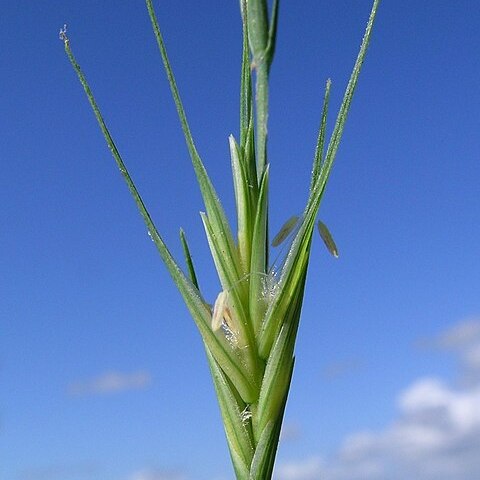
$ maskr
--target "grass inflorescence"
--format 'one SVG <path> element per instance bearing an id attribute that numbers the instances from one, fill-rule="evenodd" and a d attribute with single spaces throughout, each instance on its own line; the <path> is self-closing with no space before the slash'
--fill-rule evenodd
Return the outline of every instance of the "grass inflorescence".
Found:
<path id="1" fill-rule="evenodd" d="M 150 235 L 181 294 L 202 336 L 221 411 L 234 469 L 238 480 L 266 480 L 271 479 L 283 417 L 294 365 L 294 349 L 301 312 L 312 239 L 316 224 L 323 240 L 331 254 L 338 257 L 338 250 L 326 225 L 317 219 L 320 204 L 333 164 L 371 34 L 379 0 L 374 0 L 364 37 L 329 142 L 325 141 L 331 81 L 327 80 L 319 132 L 314 155 L 308 200 L 303 213 L 290 218 L 270 243 L 268 234 L 269 184 L 270 164 L 268 160 L 267 139 L 269 73 L 275 51 L 279 0 L 274 0 L 269 13 L 267 0 L 240 0 L 243 35 L 240 95 L 240 134 L 238 140 L 230 135 L 229 143 L 237 213 L 237 231 L 235 237 L 217 194 L 195 145 L 169 60 L 157 18 L 151 0 L 146 0 L 146 5 L 205 206 L 201 218 L 220 282 L 219 294 L 212 306 L 201 293 L 185 232 L 179 231 L 186 264 L 186 273 L 172 256 L 149 214 L 108 129 L 85 77 L 73 54 L 65 26 L 59 33 L 69 59 L 85 91 L 109 148 L 146 224 Z M 283 243 L 287 247 L 282 263 L 270 262 L 271 250 Z"/>

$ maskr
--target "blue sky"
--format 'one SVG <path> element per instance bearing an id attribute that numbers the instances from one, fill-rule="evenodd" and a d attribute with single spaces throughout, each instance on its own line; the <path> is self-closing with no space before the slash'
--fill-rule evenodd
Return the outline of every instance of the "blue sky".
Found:
<path id="1" fill-rule="evenodd" d="M 67 22 L 71 45 L 90 82 L 118 146 L 158 226 L 172 250 L 180 259 L 179 226 L 188 233 L 203 290 L 213 300 L 219 290 L 198 213 L 203 207 L 143 2 L 46 1 L 42 2 L 3 2 L 0 23 L 1 111 L 0 242 L 0 480 L 225 480 L 233 478 L 221 422 L 200 338 L 151 241 L 111 157 L 58 38 L 58 29 Z M 296 366 L 275 473 L 278 480 L 396 480 L 401 478 L 474 480 L 480 475 L 480 206 L 479 11 L 476 1 L 426 2 L 384 0 L 336 163 L 320 214 L 331 230 L 341 251 L 338 261 L 329 256 L 318 238 L 314 246 L 298 342 Z M 305 202 L 325 80 L 332 77 L 331 126 L 359 46 L 370 7 L 368 0 L 282 2 L 276 58 L 272 68 L 269 155 L 271 166 L 271 227 L 276 231 L 287 217 L 301 211 Z M 176 2 L 154 2 L 197 146 L 228 212 L 234 218 L 227 136 L 238 132 L 238 91 L 241 32 L 237 2 Z"/>

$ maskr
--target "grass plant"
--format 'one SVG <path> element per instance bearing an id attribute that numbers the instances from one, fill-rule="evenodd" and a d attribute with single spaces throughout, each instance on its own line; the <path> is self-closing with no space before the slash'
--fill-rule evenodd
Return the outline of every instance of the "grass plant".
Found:
<path id="1" fill-rule="evenodd" d="M 220 291 L 213 306 L 201 293 L 185 232 L 180 229 L 180 239 L 183 249 L 186 267 L 184 272 L 173 257 L 156 227 L 133 181 L 109 131 L 84 74 L 74 56 L 65 27 L 59 32 L 67 55 L 84 89 L 108 146 L 146 224 L 150 235 L 185 302 L 202 337 L 220 407 L 229 448 L 237 480 L 270 480 L 272 475 L 282 422 L 294 365 L 294 348 L 299 324 L 312 239 L 316 223 L 321 236 L 330 252 L 338 257 L 338 250 L 325 224 L 317 220 L 320 203 L 333 165 L 368 44 L 380 0 L 374 0 L 363 41 L 342 101 L 330 139 L 326 143 L 326 128 L 331 81 L 327 80 L 319 132 L 315 150 L 308 198 L 303 214 L 289 219 L 270 244 L 268 231 L 269 191 L 269 161 L 267 147 L 267 129 L 270 68 L 274 57 L 277 31 L 279 0 L 273 0 L 270 11 L 267 0 L 240 0 L 240 7 L 243 32 L 240 96 L 240 138 L 229 137 L 229 144 L 237 213 L 237 233 L 235 237 L 224 210 L 195 145 L 169 60 L 157 18 L 151 0 L 146 0 L 146 5 L 205 206 L 201 218 L 220 283 Z M 272 248 L 288 241 L 282 263 L 274 269 L 269 260 Z"/>

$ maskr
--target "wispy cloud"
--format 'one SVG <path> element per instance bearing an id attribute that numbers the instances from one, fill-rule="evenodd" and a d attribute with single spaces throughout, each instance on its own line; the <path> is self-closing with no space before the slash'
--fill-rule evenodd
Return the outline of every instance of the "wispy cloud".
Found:
<path id="1" fill-rule="evenodd" d="M 462 370 L 462 376 L 461 380 L 468 383 L 474 383 L 480 381 L 480 318 L 472 318 L 457 324 L 434 339 L 433 340 L 433 346 L 440 349 L 456 353 L 460 358 Z"/>
<path id="2" fill-rule="evenodd" d="M 136 472 L 131 475 L 127 480 L 186 480 L 186 476 L 182 473 L 178 471 L 170 471 L 158 469 L 145 469 Z"/>
<path id="3" fill-rule="evenodd" d="M 97 464 L 91 463 L 84 463 L 86 464 L 64 465 L 51 465 L 43 467 L 34 467 L 22 470 L 15 476 L 15 480 L 74 480 L 98 478 L 101 472 L 100 468 Z"/>
<path id="4" fill-rule="evenodd" d="M 354 372 L 356 372 L 364 367 L 364 363 L 357 359 L 350 359 L 346 360 L 333 362 L 325 366 L 321 372 L 322 376 L 325 380 L 335 380 L 341 377 L 346 376 Z"/>
<path id="5" fill-rule="evenodd" d="M 138 371 L 130 373 L 126 373 L 111 371 L 102 374 L 96 377 L 88 379 L 73 382 L 69 385 L 67 390 L 70 395 L 79 396 L 84 395 L 113 394 L 129 390 L 144 389 L 151 383 L 151 374 L 145 371 Z"/>
<path id="6" fill-rule="evenodd" d="M 398 413 L 396 420 L 381 430 L 358 432 L 347 437 L 335 455 L 330 458 L 314 457 L 281 465 L 275 470 L 278 480 L 401 480 L 407 478 L 418 480 L 478 480 L 480 476 L 480 384 L 472 382 L 461 387 L 448 385 L 439 378 L 428 377 L 419 379 L 398 395 L 397 400 Z M 473 373 L 478 367 L 476 355 L 480 346 L 480 322 L 472 320 L 458 324 L 435 338 L 433 342 L 437 348 L 457 352 L 465 369 Z"/>
<path id="7" fill-rule="evenodd" d="M 301 435 L 301 431 L 300 427 L 298 423 L 291 422 L 287 422 L 282 425 L 280 436 L 280 442 L 292 441 L 297 440 Z"/>

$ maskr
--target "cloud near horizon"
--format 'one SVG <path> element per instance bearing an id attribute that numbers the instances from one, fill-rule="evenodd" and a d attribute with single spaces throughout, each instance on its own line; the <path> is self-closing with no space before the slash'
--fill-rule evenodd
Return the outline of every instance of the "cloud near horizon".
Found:
<path id="1" fill-rule="evenodd" d="M 276 470 L 276 479 L 285 480 L 401 480 L 408 478 L 419 480 L 478 480 L 480 476 L 480 381 L 480 329 L 480 320 L 469 320 L 458 324 L 435 338 L 432 343 L 436 348 L 452 351 L 459 355 L 462 367 L 462 379 L 466 374 L 470 382 L 457 386 L 450 386 L 440 379 L 433 377 L 420 378 L 397 396 L 398 417 L 381 431 L 365 431 L 352 434 L 346 438 L 336 454 L 331 458 L 316 456 L 300 461 L 281 464 Z"/>

